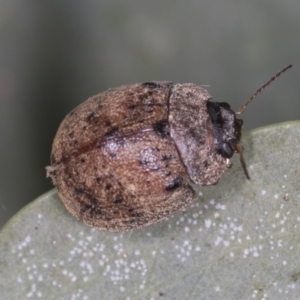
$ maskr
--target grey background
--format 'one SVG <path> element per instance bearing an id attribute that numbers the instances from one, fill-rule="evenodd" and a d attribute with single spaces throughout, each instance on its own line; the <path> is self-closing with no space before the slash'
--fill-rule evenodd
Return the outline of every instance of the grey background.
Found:
<path id="1" fill-rule="evenodd" d="M 161 1 L 95 1 L 61 0 L 43 1 L 8 1 L 0 1 L 0 226 L 24 205 L 52 187 L 50 180 L 45 178 L 45 167 L 49 162 L 52 141 L 59 124 L 68 112 L 87 98 L 108 88 L 124 84 L 154 80 L 170 80 L 176 82 L 191 82 L 201 85 L 206 85 L 214 100 L 229 102 L 234 110 L 238 109 L 257 88 L 288 63 L 293 63 L 295 67 L 265 90 L 243 115 L 246 130 L 261 126 L 300 118 L 300 70 L 299 66 L 300 44 L 300 0 L 246 1 L 225 0 L 221 1 Z"/>

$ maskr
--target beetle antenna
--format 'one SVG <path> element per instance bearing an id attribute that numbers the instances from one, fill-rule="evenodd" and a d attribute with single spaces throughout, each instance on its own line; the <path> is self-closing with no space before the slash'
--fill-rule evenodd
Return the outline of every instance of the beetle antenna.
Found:
<path id="1" fill-rule="evenodd" d="M 246 164 L 243 157 L 243 150 L 244 150 L 242 146 L 243 145 L 237 144 L 236 147 L 236 151 L 239 153 L 240 157 L 240 162 L 242 166 L 244 173 L 247 179 L 250 180 L 250 178 L 247 168 Z"/>
<path id="2" fill-rule="evenodd" d="M 263 90 L 269 85 L 277 78 L 283 73 L 292 67 L 292 64 L 289 64 L 289 65 L 285 67 L 271 78 L 256 91 L 245 104 L 241 108 L 237 110 L 236 115 L 242 114 L 247 107 L 257 95 L 261 93 L 262 91 Z"/>

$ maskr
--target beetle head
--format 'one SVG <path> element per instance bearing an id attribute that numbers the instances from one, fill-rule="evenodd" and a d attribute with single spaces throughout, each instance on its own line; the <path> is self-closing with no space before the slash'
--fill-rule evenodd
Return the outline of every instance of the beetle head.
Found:
<path id="1" fill-rule="evenodd" d="M 217 150 L 224 158 L 228 159 L 232 157 L 235 152 L 240 153 L 240 160 L 245 174 L 248 180 L 250 178 L 243 157 L 243 147 L 239 144 L 241 137 L 241 132 L 243 121 L 235 116 L 243 113 L 247 107 L 260 92 L 278 77 L 287 70 L 292 67 L 291 63 L 276 74 L 269 80 L 258 89 L 240 109 L 236 113 L 231 109 L 229 104 L 225 102 L 212 102 L 208 101 L 207 106 L 208 110 L 212 123 L 214 138 L 214 142 Z"/>

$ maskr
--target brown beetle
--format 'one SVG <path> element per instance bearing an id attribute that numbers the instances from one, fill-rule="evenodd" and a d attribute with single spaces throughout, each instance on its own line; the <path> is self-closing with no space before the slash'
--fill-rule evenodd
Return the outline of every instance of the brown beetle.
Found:
<path id="1" fill-rule="evenodd" d="M 235 152 L 239 152 L 245 173 L 249 177 L 242 159 L 242 148 L 239 144 L 241 134 L 242 120 L 236 118 L 260 91 L 283 72 L 292 66 L 290 65 L 278 73 L 257 91 L 237 113 L 233 112 L 228 104 L 210 102 L 211 97 L 205 89 L 190 83 L 176 84 L 169 82 L 150 82 L 111 89 L 90 98 L 68 114 L 60 126 L 54 140 L 51 158 L 51 166 L 47 167 L 47 171 L 67 209 L 80 220 L 90 226 L 109 231 L 126 231 L 147 226 L 163 219 L 186 207 L 196 199 L 196 195 L 189 182 L 201 185 L 211 185 L 217 183 L 229 164 L 229 159 Z"/>

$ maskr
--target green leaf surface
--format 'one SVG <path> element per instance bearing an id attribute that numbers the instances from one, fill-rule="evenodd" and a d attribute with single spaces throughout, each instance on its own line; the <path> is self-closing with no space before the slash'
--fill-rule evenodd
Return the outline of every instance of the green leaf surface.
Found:
<path id="1" fill-rule="evenodd" d="M 245 178 L 237 155 L 232 159 L 233 167 L 229 169 L 217 185 L 212 187 L 198 187 L 199 199 L 184 212 L 179 212 L 167 220 L 143 229 L 127 233 L 113 233 L 103 232 L 90 228 L 79 222 L 66 211 L 55 190 L 46 193 L 24 208 L 5 225 L 0 234 L 0 299 L 181 299 L 299 299 L 300 291 L 300 131 L 300 121 L 295 121 L 261 128 L 244 134 L 243 141 L 245 159 L 251 179 L 250 181 Z"/>

